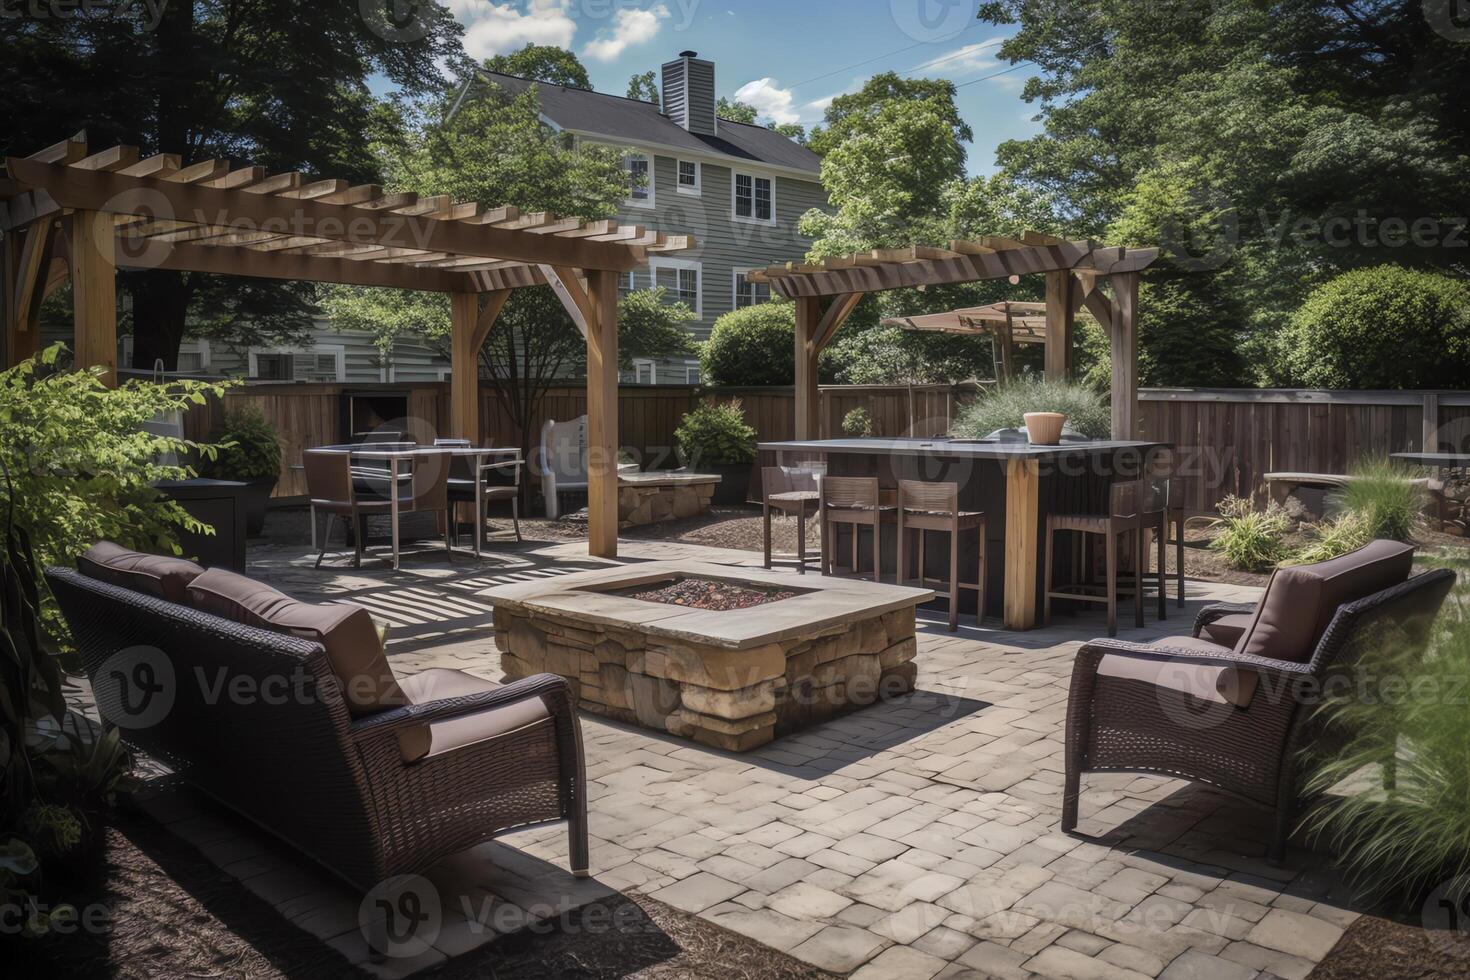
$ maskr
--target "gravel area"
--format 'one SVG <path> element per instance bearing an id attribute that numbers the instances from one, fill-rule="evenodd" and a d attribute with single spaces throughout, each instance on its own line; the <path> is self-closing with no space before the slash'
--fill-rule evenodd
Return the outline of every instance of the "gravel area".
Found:
<path id="1" fill-rule="evenodd" d="M 626 589 L 614 590 L 614 594 L 645 601 L 717 611 L 741 610 L 793 597 L 799 593 L 788 589 L 761 588 L 697 577 L 689 577 L 659 586 L 639 586 Z"/>

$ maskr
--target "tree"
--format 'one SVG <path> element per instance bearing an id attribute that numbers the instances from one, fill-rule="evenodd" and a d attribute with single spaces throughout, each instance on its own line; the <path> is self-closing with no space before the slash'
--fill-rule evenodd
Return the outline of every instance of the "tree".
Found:
<path id="1" fill-rule="evenodd" d="M 810 140 L 814 152 L 824 156 L 844 142 L 853 131 L 869 131 L 870 117 L 892 103 L 929 103 L 939 112 L 950 129 L 956 146 L 972 141 L 973 133 L 960 115 L 954 101 L 956 88 L 952 81 L 937 79 L 906 79 L 891 71 L 872 77 L 859 91 L 838 96 L 828 106 L 824 115 L 825 125 L 813 129 Z M 959 166 L 963 169 L 964 153 L 961 145 Z"/>
<path id="2" fill-rule="evenodd" d="M 717 317 L 708 339 L 700 349 L 701 373 L 708 384 L 731 387 L 789 385 L 793 382 L 795 367 L 795 304 L 788 302 L 768 302 L 734 310 Z"/>
<path id="3" fill-rule="evenodd" d="M 380 178 L 369 145 L 375 107 L 368 80 L 380 76 L 408 93 L 427 93 L 443 86 L 442 64 L 462 65 L 461 29 L 443 3 L 417 3 L 409 24 L 390 23 L 385 5 L 333 0 L 291 5 L 238 3 L 233 0 L 171 0 L 166 4 L 116 4 L 104 14 L 0 18 L 0 41 L 9 69 L 7 126 L 0 136 L 3 152 L 27 154 L 85 127 L 95 147 L 121 141 L 138 145 L 146 152 L 178 152 L 188 159 L 244 159 L 277 171 L 300 170 L 367 183 Z M 176 367 L 178 346 L 186 332 L 210 317 L 224 284 L 209 285 L 208 276 L 158 269 L 121 274 L 120 281 L 131 302 L 135 361 L 149 366 L 158 358 L 170 369 Z M 232 303 L 250 318 L 273 316 L 291 332 L 308 327 L 312 308 L 300 288 L 259 284 L 252 293 L 232 292 Z"/>
<path id="4" fill-rule="evenodd" d="M 804 145 L 808 143 L 808 137 L 805 127 L 799 124 L 791 123 L 784 123 L 778 124 L 773 121 L 767 124 L 768 128 L 796 142 Z"/>
<path id="5" fill-rule="evenodd" d="M 1347 272 L 1315 289 L 1277 339 L 1285 379 L 1291 384 L 1327 388 L 1459 388 L 1470 375 L 1470 285 L 1437 273 L 1386 265 Z"/>
<path id="6" fill-rule="evenodd" d="M 732 99 L 722 96 L 717 100 L 716 109 L 716 116 L 721 119 L 739 123 L 756 124 L 758 110 L 752 105 L 736 99 Z"/>
<path id="7" fill-rule="evenodd" d="M 561 47 L 531 43 L 513 53 L 497 55 L 485 60 L 484 67 L 488 71 L 531 79 L 555 85 L 587 90 L 591 90 L 592 86 L 587 71 L 574 53 Z"/>
<path id="8" fill-rule="evenodd" d="M 651 103 L 657 105 L 661 103 L 656 74 L 652 69 L 643 73 L 630 76 L 626 94 L 628 98 Z"/>

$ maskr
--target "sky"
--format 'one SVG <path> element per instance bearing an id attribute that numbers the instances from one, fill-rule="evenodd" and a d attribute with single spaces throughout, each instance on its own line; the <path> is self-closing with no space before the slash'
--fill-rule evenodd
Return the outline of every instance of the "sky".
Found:
<path id="1" fill-rule="evenodd" d="M 977 0 L 444 0 L 464 26 L 466 51 L 478 60 L 532 43 L 557 45 L 574 51 L 588 70 L 595 90 L 624 95 L 630 75 L 653 69 L 691 48 L 716 65 L 717 94 L 754 104 L 766 119 L 810 125 L 821 120 L 824 107 L 834 96 L 857 89 L 871 75 L 891 70 L 913 77 L 942 77 L 956 82 L 958 108 L 976 135 L 967 155 L 971 174 L 993 173 L 996 147 L 1003 141 L 1034 136 L 1042 127 L 1031 119 L 1037 110 L 1019 97 L 1030 72 L 996 60 L 996 47 L 1016 29 L 979 22 L 974 16 Z"/>

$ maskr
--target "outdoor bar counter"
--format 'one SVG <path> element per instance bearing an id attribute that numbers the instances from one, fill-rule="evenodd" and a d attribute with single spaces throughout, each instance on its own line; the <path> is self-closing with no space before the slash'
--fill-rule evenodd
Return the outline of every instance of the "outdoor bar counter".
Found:
<path id="1" fill-rule="evenodd" d="M 1109 487 L 1118 479 L 1135 479 L 1169 447 L 1162 443 L 1138 441 L 1090 441 L 1038 447 L 1025 442 L 987 442 L 938 438 L 848 438 L 759 443 L 763 462 L 787 465 L 806 460 L 824 460 L 829 475 L 878 477 L 881 487 L 896 488 L 900 479 L 958 483 L 958 507 L 986 514 L 988 617 L 1012 630 L 1036 627 L 1043 586 L 1045 523 L 1048 513 L 1107 513 Z M 926 573 L 937 576 L 947 575 L 948 553 L 944 536 L 934 535 L 926 552 Z M 896 526 L 883 525 L 883 579 L 893 582 L 896 565 Z M 972 580 L 977 556 L 974 534 L 962 534 L 959 559 L 962 580 Z M 1070 568 L 1070 535 L 1060 535 L 1056 544 L 1055 560 L 1058 568 Z M 962 612 L 974 615 L 974 593 L 961 593 Z M 847 532 L 840 528 L 834 544 L 843 550 Z"/>

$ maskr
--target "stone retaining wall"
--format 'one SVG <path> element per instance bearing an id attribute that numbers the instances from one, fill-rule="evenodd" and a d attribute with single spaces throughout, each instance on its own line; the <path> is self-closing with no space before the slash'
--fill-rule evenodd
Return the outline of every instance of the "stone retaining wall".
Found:
<path id="1" fill-rule="evenodd" d="M 706 481 L 653 484 L 619 481 L 619 527 L 624 528 L 695 516 L 708 512 L 718 478 L 714 477 Z"/>
<path id="2" fill-rule="evenodd" d="M 568 678 L 581 708 L 597 714 L 686 737 L 722 749 L 745 752 L 777 737 L 887 697 L 912 691 L 916 674 L 913 607 L 839 624 L 814 634 L 740 651 L 585 623 L 569 617 L 514 613 L 495 608 L 495 635 L 508 681 L 547 671 Z"/>

